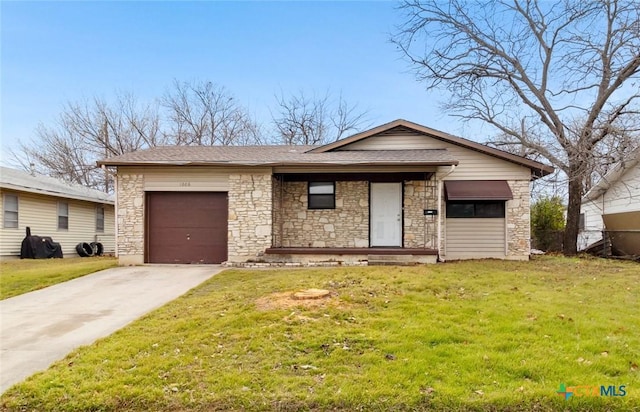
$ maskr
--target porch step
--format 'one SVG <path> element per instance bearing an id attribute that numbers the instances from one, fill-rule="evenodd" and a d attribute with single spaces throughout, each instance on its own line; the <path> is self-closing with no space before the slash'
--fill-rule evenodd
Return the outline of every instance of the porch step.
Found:
<path id="1" fill-rule="evenodd" d="M 417 264 L 413 255 L 368 255 L 368 266 L 412 266 Z"/>

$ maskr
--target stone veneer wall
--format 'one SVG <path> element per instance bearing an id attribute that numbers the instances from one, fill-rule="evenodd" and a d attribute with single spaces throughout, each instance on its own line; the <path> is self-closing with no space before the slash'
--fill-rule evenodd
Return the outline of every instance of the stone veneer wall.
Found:
<path id="1" fill-rule="evenodd" d="M 274 204 L 275 240 L 274 245 L 282 247 L 369 247 L 369 204 L 368 181 L 336 181 L 336 209 L 326 209 L 308 210 L 307 182 L 284 182 L 281 189 L 278 182 L 274 191 L 275 200 Z M 282 204 L 279 203 L 282 194 Z"/>
<path id="2" fill-rule="evenodd" d="M 368 182 L 336 182 L 336 210 L 307 210 L 307 182 L 284 182 L 281 206 L 280 201 L 280 182 L 274 179 L 274 245 L 285 247 L 368 247 L 369 225 Z M 425 247 L 435 247 L 437 224 L 436 217 L 424 216 L 423 208 L 436 208 L 435 189 L 431 188 L 433 182 L 429 181 L 425 187 L 425 181 L 410 181 L 404 183 L 404 247 L 412 248 Z"/>
<path id="3" fill-rule="evenodd" d="M 530 181 L 519 180 L 515 181 L 507 181 L 513 194 L 513 199 L 508 201 L 506 205 L 507 225 L 507 236 L 508 250 L 507 257 L 517 259 L 528 259 L 530 252 Z"/>
<path id="4" fill-rule="evenodd" d="M 119 172 L 117 176 L 117 214 L 116 218 L 118 223 L 117 244 L 117 254 L 119 258 L 119 263 L 123 265 L 140 264 L 144 263 L 144 200 L 145 196 L 144 187 L 144 174 L 132 174 L 124 172 Z"/>
<path id="5" fill-rule="evenodd" d="M 427 181 L 425 186 L 425 181 L 408 181 L 404 183 L 404 247 L 409 248 L 435 248 L 437 236 L 437 216 L 424 216 L 423 209 L 436 209 L 437 199 L 437 193 L 435 189 L 435 181 Z"/>
<path id="6" fill-rule="evenodd" d="M 243 261 L 261 256 L 266 248 L 271 247 L 273 222 L 272 209 L 272 176 L 268 174 L 230 174 L 229 181 L 228 254 L 228 261 L 233 262 Z"/>

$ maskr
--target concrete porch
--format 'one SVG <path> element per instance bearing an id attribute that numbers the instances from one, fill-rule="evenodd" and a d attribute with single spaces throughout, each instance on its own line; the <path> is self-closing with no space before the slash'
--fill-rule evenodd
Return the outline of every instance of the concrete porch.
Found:
<path id="1" fill-rule="evenodd" d="M 306 247 L 273 247 L 265 250 L 264 263 L 296 263 L 304 265 L 335 262 L 335 265 L 407 265 L 437 263 L 438 250 L 427 248 L 408 248 L 374 247 L 369 248 L 331 247 L 320 248 Z"/>

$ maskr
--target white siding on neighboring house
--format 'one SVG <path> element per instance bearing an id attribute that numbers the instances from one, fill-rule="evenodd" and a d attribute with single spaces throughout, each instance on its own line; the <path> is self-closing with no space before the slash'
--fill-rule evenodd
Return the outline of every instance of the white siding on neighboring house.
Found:
<path id="1" fill-rule="evenodd" d="M 385 134 L 375 135 L 342 147 L 337 150 L 401 150 L 424 149 L 447 149 L 450 153 L 459 163 L 454 172 L 447 176 L 444 180 L 530 180 L 531 172 L 529 168 L 463 147 L 449 143 L 418 133 L 406 132 L 402 134 Z"/>
<path id="2" fill-rule="evenodd" d="M 51 237 L 56 242 L 61 244 L 65 257 L 78 256 L 74 248 L 78 243 L 98 241 L 103 243 L 104 253 L 115 253 L 115 228 L 114 205 L 104 204 L 105 216 L 104 232 L 96 232 L 96 210 L 97 204 L 91 202 L 10 190 L 2 190 L 2 193 L 17 194 L 19 206 L 19 221 L 18 228 L 0 228 L 0 257 L 19 256 L 22 241 L 26 233 L 26 227 L 30 227 L 32 235 Z M 58 206 L 60 202 L 68 203 L 68 229 L 58 229 Z"/>
<path id="3" fill-rule="evenodd" d="M 579 232 L 577 244 L 578 250 L 582 250 L 586 248 L 590 245 L 602 239 L 602 231 L 604 226 L 602 218 L 602 205 L 599 205 L 591 201 L 582 204 L 581 212 L 583 215 L 584 226 Z"/>
<path id="4" fill-rule="evenodd" d="M 611 214 L 629 212 L 640 211 L 640 162 L 635 167 L 631 167 L 613 181 L 604 183 L 610 185 L 603 193 L 596 197 L 587 196 L 583 201 L 581 211 L 584 215 L 585 224 L 584 229 L 580 232 L 578 240 L 578 249 L 581 250 L 602 238 L 601 232 L 604 228 L 602 216 Z"/>
<path id="5" fill-rule="evenodd" d="M 607 214 L 620 213 L 640 210 L 640 163 L 635 167 L 628 170 L 604 193 L 603 214 Z"/>

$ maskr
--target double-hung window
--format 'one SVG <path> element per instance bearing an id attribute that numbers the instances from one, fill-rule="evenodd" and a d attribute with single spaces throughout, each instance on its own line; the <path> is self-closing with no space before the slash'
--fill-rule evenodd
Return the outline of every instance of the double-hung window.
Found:
<path id="1" fill-rule="evenodd" d="M 69 208 L 68 203 L 64 202 L 58 202 L 58 230 L 68 230 L 69 216 Z"/>
<path id="2" fill-rule="evenodd" d="M 96 231 L 99 232 L 104 232 L 104 206 L 100 205 L 96 207 Z"/>
<path id="3" fill-rule="evenodd" d="M 335 209 L 335 182 L 308 182 L 308 209 Z"/>
<path id="4" fill-rule="evenodd" d="M 3 210 L 4 214 L 3 219 L 3 228 L 18 228 L 18 218 L 19 214 L 18 201 L 18 196 L 11 194 L 3 194 Z"/>

